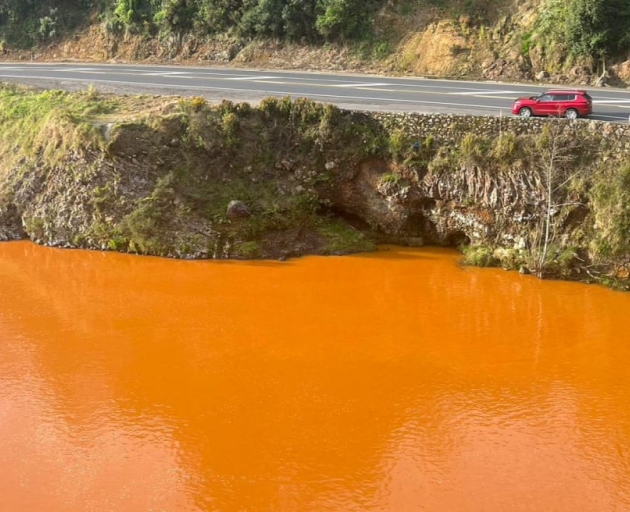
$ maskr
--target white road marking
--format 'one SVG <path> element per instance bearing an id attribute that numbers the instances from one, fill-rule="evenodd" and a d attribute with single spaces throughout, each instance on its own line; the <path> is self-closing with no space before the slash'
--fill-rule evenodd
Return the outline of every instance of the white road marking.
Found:
<path id="1" fill-rule="evenodd" d="M 344 84 L 330 85 L 330 87 L 349 88 L 353 88 L 374 87 L 391 86 L 394 84 L 386 83 L 346 83 Z"/>
<path id="2" fill-rule="evenodd" d="M 419 81 L 422 80 L 423 84 L 428 83 L 432 85 L 423 85 L 416 83 L 405 84 L 396 82 L 397 83 L 391 84 L 396 87 L 417 88 L 426 88 L 434 90 L 451 89 L 462 91 L 461 94 L 470 94 L 489 93 L 495 91 L 488 91 L 488 89 L 483 89 L 467 87 L 462 87 L 461 85 L 453 86 L 441 85 L 444 83 L 442 82 L 430 80 L 415 79 Z M 531 94 L 531 89 L 529 92 L 523 91 L 515 91 L 514 94 L 524 95 Z M 397 80 L 401 80 L 405 79 L 404 77 L 397 77 Z M 412 79 L 406 79 L 409 80 L 414 80 Z"/>
<path id="3" fill-rule="evenodd" d="M 171 75 L 189 78 L 218 77 L 228 77 L 241 78 L 248 77 L 241 72 L 230 72 L 194 71 L 184 67 L 180 68 L 188 71 L 159 71 L 150 66 L 144 68 L 122 67 L 124 68 L 114 67 L 110 68 L 104 66 L 89 68 L 78 68 L 60 67 L 54 68 L 42 65 L 42 69 L 39 69 L 34 65 L 19 67 L 6 67 L 0 64 L 0 71 L 5 70 L 15 70 L 32 71 L 36 69 L 47 72 L 51 71 L 66 72 L 79 72 L 106 75 L 118 74 L 119 75 L 131 75 L 135 76 L 139 75 L 148 76 L 166 76 Z M 251 75 L 251 79 L 259 78 L 255 75 Z"/>
<path id="4" fill-rule="evenodd" d="M 181 75 L 189 75 L 190 73 L 182 71 L 171 71 L 169 72 L 153 72 L 149 73 L 143 72 L 142 74 L 145 76 L 160 76 Z"/>
<path id="5" fill-rule="evenodd" d="M 225 78 L 225 80 L 243 81 L 252 80 L 250 81 L 271 80 L 277 80 L 281 78 L 282 77 L 272 76 L 236 76 L 238 77 Z"/>
<path id="6" fill-rule="evenodd" d="M 598 100 L 594 99 L 592 104 L 630 104 L 630 100 L 620 100 L 616 99 L 604 100 Z"/>
<path id="7" fill-rule="evenodd" d="M 624 120 L 628 120 L 628 118 L 626 117 L 613 116 L 603 115 L 598 115 L 597 113 L 593 113 L 591 117 L 594 119 L 603 118 L 607 119 Z"/>
<path id="8" fill-rule="evenodd" d="M 51 70 L 52 71 L 67 72 L 96 72 L 97 70 L 93 68 L 56 68 Z"/>
<path id="9" fill-rule="evenodd" d="M 521 94 L 521 91 L 481 91 L 469 90 L 471 91 L 460 92 L 448 93 L 454 95 L 467 95 L 471 96 L 494 95 L 508 95 Z"/>

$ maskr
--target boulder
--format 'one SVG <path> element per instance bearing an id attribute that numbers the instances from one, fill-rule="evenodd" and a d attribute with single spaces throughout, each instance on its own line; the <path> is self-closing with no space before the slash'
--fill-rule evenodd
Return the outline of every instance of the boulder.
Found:
<path id="1" fill-rule="evenodd" d="M 229 203 L 227 210 L 226 215 L 229 219 L 245 218 L 250 217 L 251 213 L 248 207 L 241 201 L 234 200 Z"/>

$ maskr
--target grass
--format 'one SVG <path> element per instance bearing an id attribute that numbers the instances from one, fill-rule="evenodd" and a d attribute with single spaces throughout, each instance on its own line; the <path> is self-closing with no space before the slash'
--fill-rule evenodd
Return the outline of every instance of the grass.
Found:
<path id="1" fill-rule="evenodd" d="M 259 255 L 261 250 L 259 242 L 255 241 L 247 241 L 245 242 L 241 242 L 237 244 L 236 249 L 239 254 L 246 258 L 254 258 Z"/>
<path id="2" fill-rule="evenodd" d="M 324 249 L 324 253 L 335 254 L 340 254 L 363 251 L 374 251 L 376 247 L 374 243 L 362 233 L 342 221 L 330 219 L 318 227 L 319 234 L 325 238 L 326 242 Z"/>
<path id="3" fill-rule="evenodd" d="M 489 246 L 477 245 L 471 245 L 460 248 L 464 255 L 462 262 L 465 265 L 484 267 L 496 267 L 500 266 L 500 261 L 494 254 L 494 248 Z"/>
<path id="4" fill-rule="evenodd" d="M 595 176 L 596 182 L 590 189 L 590 197 L 597 228 L 597 233 L 591 243 L 591 247 L 596 254 L 603 258 L 619 256 L 630 252 L 630 161 L 617 169 L 611 166 L 603 166 Z"/>
<path id="5" fill-rule="evenodd" d="M 0 153 L 3 158 L 10 159 L 10 155 L 15 155 L 36 152 L 43 154 L 48 160 L 55 160 L 71 150 L 89 146 L 100 147 L 102 140 L 100 130 L 90 122 L 100 115 L 111 112 L 117 107 L 114 100 L 95 97 L 92 93 L 78 94 L 70 94 L 63 91 L 51 90 L 40 92 L 25 91 L 10 85 L 0 87 Z"/>
<path id="6" fill-rule="evenodd" d="M 117 96 L 101 94 L 91 85 L 84 91 L 73 93 L 60 90 L 48 90 L 42 91 L 6 83 L 0 83 L 0 157 L 10 163 L 23 156 L 38 153 L 45 157 L 48 162 L 55 163 L 64 158 L 69 151 L 77 151 L 91 148 L 99 151 L 105 144 L 101 127 L 104 122 L 114 120 L 118 122 L 127 118 L 134 118 L 141 114 L 147 115 L 164 109 L 165 105 L 174 101 L 167 97 L 158 100 L 149 97 L 129 96 Z"/>

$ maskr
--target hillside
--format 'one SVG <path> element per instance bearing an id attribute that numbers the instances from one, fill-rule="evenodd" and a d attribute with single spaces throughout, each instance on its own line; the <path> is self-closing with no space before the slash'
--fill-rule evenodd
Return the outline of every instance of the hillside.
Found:
<path id="1" fill-rule="evenodd" d="M 630 43 L 630 6 L 625 0 L 227 0 L 48 0 L 40 1 L 0 0 L 0 51 L 5 59 L 40 60 L 72 59 L 89 60 L 132 60 L 213 63 L 311 69 L 328 69 L 509 80 L 545 80 L 586 85 L 595 84 L 604 70 L 609 74 L 608 82 L 622 85 L 630 81 L 630 62 L 626 61 Z"/>

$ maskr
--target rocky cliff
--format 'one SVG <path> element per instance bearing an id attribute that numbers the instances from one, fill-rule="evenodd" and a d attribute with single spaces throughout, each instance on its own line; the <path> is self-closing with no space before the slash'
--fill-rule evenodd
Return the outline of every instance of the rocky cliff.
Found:
<path id="1" fill-rule="evenodd" d="M 584 121 L 578 122 L 349 112 L 305 100 L 267 99 L 258 108 L 226 102 L 211 107 L 201 98 L 102 96 L 93 91 L 71 94 L 59 91 L 36 92 L 4 88 L 0 92 L 0 240 L 28 238 L 47 245 L 123 251 L 187 258 L 280 258 L 305 254 L 339 254 L 373 249 L 380 241 L 414 245 L 435 244 L 461 247 L 470 263 L 526 270 L 540 274 L 624 284 L 630 268 L 630 167 L 627 162 L 630 134 L 628 127 Z"/>

